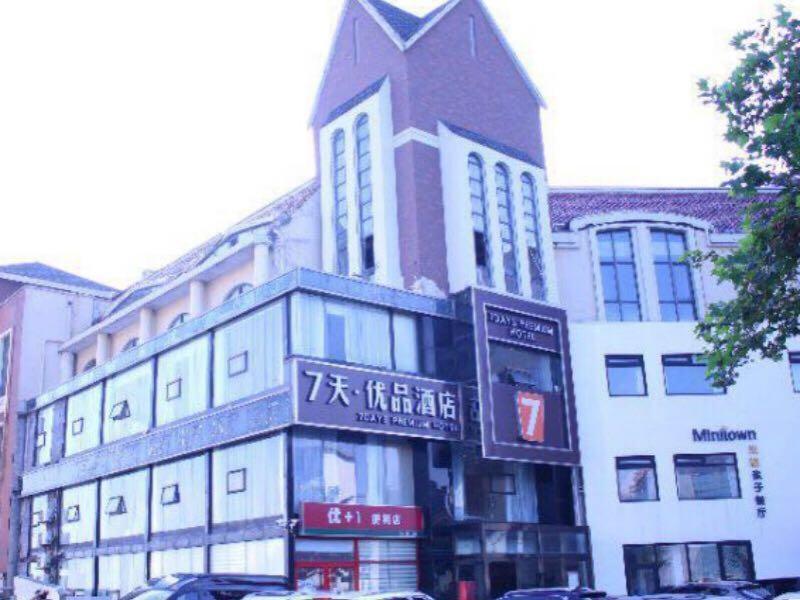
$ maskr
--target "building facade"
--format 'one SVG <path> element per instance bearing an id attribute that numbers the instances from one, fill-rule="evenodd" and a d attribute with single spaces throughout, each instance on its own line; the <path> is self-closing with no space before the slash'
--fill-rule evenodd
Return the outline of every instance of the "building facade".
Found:
<path id="1" fill-rule="evenodd" d="M 25 410 L 26 401 L 57 385 L 67 372 L 71 376 L 71 365 L 62 363 L 58 353 L 60 345 L 78 332 L 89 326 L 102 312 L 116 290 L 39 263 L 0 266 L 0 570 L 4 590 L 10 587 L 9 573 L 17 555 L 19 522 L 18 502 L 12 501 L 20 492 L 17 480 L 20 471 L 24 437 L 17 430 L 17 412 Z"/>
<path id="2" fill-rule="evenodd" d="M 298 587 L 345 591 L 420 588 L 439 597 L 495 597 L 517 587 L 599 585 L 613 592 L 639 592 L 686 580 L 708 577 L 778 579 L 797 578 L 798 530 L 787 512 L 796 457 L 783 445 L 796 408 L 790 375 L 795 364 L 753 365 L 734 390 L 717 391 L 707 385 L 693 328 L 708 304 L 730 292 L 680 260 L 688 248 L 731 248 L 741 234 L 741 203 L 719 190 L 548 190 L 540 125 L 541 96 L 479 0 L 453 0 L 420 18 L 379 0 L 349 0 L 345 4 L 312 115 L 319 176 L 116 296 L 101 319 L 62 344 L 63 364 L 74 366 L 66 382 L 37 396 L 21 417 L 25 432 L 17 569 L 24 577 L 88 593 L 126 593 L 150 577 L 188 571 L 267 573 L 288 576 Z M 751 401 L 755 387 L 772 392 L 759 405 Z"/>

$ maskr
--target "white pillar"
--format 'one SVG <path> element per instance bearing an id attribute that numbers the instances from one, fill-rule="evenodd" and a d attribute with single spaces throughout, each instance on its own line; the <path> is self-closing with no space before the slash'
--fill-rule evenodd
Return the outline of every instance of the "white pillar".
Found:
<path id="1" fill-rule="evenodd" d="M 155 336 L 156 332 L 156 318 L 155 311 L 151 308 L 145 307 L 140 310 L 139 317 L 139 343 L 143 343 Z"/>
<path id="2" fill-rule="evenodd" d="M 189 312 L 191 317 L 196 317 L 204 313 L 206 309 L 206 285 L 204 281 L 198 280 L 192 280 L 189 285 Z"/>
<path id="3" fill-rule="evenodd" d="M 70 352 L 60 352 L 60 379 L 61 383 L 68 381 L 74 377 L 75 373 L 75 367 L 76 357 L 74 353 Z"/>
<path id="4" fill-rule="evenodd" d="M 109 333 L 100 333 L 97 335 L 96 356 L 96 362 L 98 366 L 108 361 L 111 353 L 111 339 Z"/>
<path id="5" fill-rule="evenodd" d="M 257 242 L 254 246 L 253 281 L 254 288 L 267 283 L 270 277 L 270 248 L 268 243 L 264 242 Z"/>

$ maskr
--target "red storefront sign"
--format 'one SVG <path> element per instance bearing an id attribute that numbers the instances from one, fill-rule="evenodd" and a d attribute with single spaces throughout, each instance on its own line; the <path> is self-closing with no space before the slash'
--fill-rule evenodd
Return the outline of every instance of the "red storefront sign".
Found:
<path id="1" fill-rule="evenodd" d="M 302 507 L 301 524 L 303 534 L 308 535 L 380 537 L 421 537 L 424 530 L 422 508 L 403 506 L 375 506 L 344 504 L 316 503 L 304 503 Z"/>

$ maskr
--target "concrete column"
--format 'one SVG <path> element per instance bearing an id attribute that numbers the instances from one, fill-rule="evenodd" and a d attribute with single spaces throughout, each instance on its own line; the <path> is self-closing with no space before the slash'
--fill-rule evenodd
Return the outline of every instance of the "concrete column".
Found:
<path id="1" fill-rule="evenodd" d="M 97 335 L 96 358 L 96 362 L 98 366 L 108 361 L 111 354 L 111 339 L 109 333 L 100 333 Z"/>
<path id="2" fill-rule="evenodd" d="M 191 317 L 196 317 L 204 313 L 206 309 L 206 285 L 204 281 L 198 280 L 192 280 L 189 285 L 189 312 Z"/>
<path id="3" fill-rule="evenodd" d="M 270 277 L 270 248 L 267 242 L 257 242 L 254 246 L 253 281 L 254 288 L 267 283 Z"/>
<path id="4" fill-rule="evenodd" d="M 155 311 L 151 308 L 144 307 L 140 310 L 139 317 L 139 343 L 143 343 L 152 338 L 156 335 L 156 318 Z"/>
<path id="5" fill-rule="evenodd" d="M 60 352 L 60 382 L 63 383 L 74 377 L 75 371 L 76 355 L 71 352 Z"/>

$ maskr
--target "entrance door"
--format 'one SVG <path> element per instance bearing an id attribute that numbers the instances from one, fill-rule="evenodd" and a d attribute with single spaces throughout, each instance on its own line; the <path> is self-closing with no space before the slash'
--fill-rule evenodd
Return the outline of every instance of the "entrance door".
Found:
<path id="1" fill-rule="evenodd" d="M 515 562 L 504 561 L 502 562 L 493 562 L 489 564 L 489 572 L 490 598 L 498 598 L 507 592 L 517 589 L 517 571 Z"/>
<path id="2" fill-rule="evenodd" d="M 307 590 L 328 591 L 342 593 L 356 590 L 355 571 L 354 565 L 350 564 L 310 563 L 299 563 L 296 567 L 296 589 L 301 590 Z"/>

